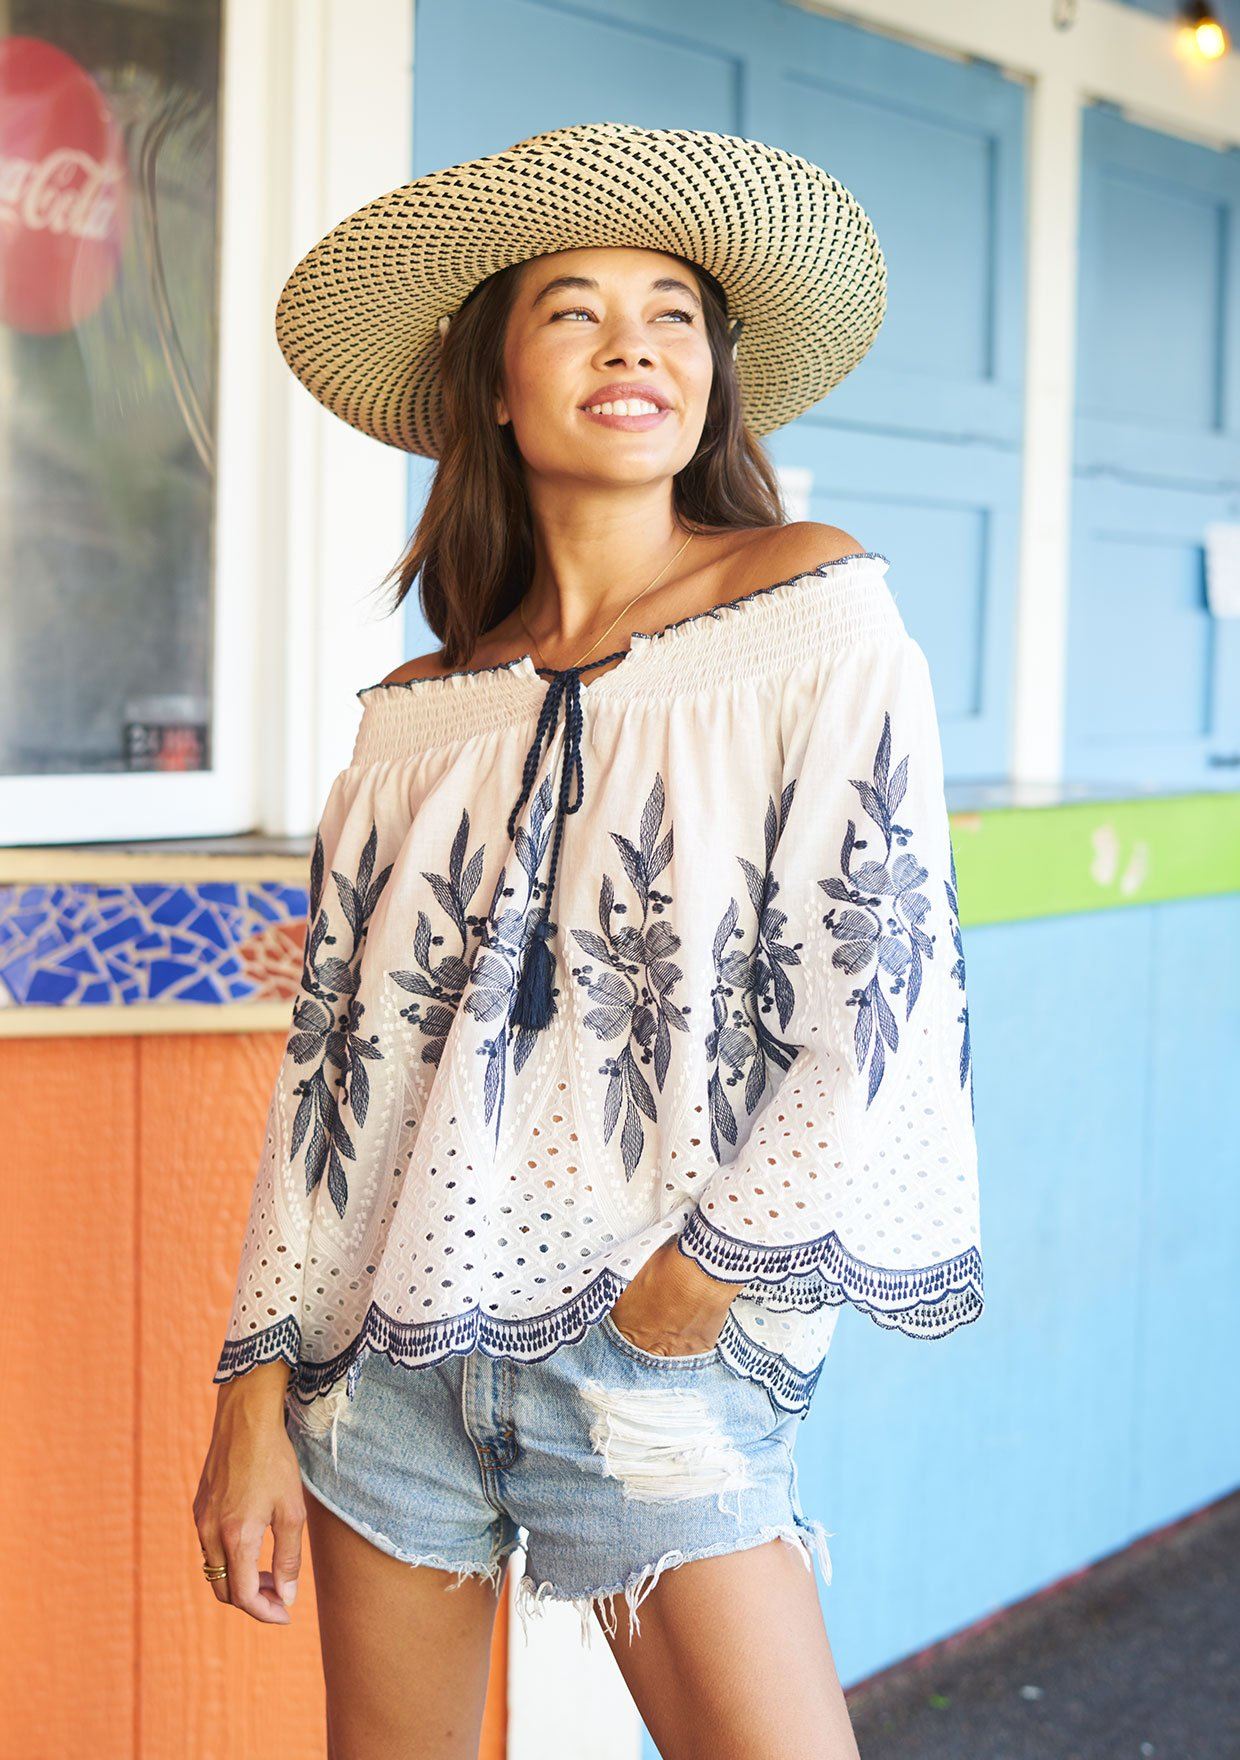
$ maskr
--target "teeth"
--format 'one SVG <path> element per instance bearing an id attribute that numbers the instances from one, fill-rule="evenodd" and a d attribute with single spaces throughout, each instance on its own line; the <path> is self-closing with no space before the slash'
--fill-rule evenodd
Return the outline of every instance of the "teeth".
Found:
<path id="1" fill-rule="evenodd" d="M 649 413 L 657 413 L 660 406 L 646 400 L 622 400 L 589 407 L 589 413 L 631 416 Z"/>

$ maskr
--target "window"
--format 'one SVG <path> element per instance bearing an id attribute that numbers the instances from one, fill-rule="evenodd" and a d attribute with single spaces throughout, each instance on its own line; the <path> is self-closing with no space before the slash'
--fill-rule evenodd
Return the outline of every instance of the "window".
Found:
<path id="1" fill-rule="evenodd" d="M 77 0 L 10 0 L 0 41 L 0 630 L 0 776 L 34 778 L 209 769 L 212 763 L 213 571 L 218 304 L 219 183 L 217 161 L 221 35 L 220 0 L 165 0 L 158 6 Z"/>

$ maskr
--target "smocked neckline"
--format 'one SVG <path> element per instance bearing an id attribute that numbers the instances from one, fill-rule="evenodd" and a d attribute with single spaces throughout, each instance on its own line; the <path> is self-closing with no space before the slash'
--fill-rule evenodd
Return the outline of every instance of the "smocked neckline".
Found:
<path id="1" fill-rule="evenodd" d="M 718 620 L 730 614 L 742 615 L 750 605 L 809 579 L 825 578 L 830 571 L 862 561 L 880 561 L 890 567 L 890 560 L 882 551 L 866 550 L 831 559 L 790 577 L 755 588 L 737 598 L 682 617 L 652 631 L 632 631 L 629 647 L 587 663 L 586 669 L 613 659 L 620 662 L 594 681 L 578 680 L 582 696 L 603 695 L 610 680 L 619 678 L 629 664 L 654 651 L 660 643 L 671 640 L 688 627 L 712 619 Z M 545 685 L 550 683 L 543 670 L 553 679 L 573 668 L 539 670 L 529 652 L 509 660 L 477 668 L 463 668 L 431 678 L 383 681 L 360 689 L 355 694 L 360 699 L 377 691 L 440 692 L 445 688 L 460 687 L 467 681 L 507 674 Z"/>

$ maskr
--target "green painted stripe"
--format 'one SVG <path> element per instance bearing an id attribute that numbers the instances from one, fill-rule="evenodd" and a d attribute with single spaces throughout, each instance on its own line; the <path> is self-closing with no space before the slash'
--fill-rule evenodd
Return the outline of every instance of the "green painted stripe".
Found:
<path id="1" fill-rule="evenodd" d="M 961 924 L 1006 922 L 1240 891 L 1240 791 L 950 812 Z"/>

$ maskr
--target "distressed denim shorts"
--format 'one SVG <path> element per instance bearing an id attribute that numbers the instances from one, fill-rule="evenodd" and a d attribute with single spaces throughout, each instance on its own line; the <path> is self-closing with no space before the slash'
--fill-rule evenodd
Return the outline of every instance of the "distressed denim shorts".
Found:
<path id="1" fill-rule="evenodd" d="M 659 1356 L 636 1347 L 605 1313 L 581 1338 L 530 1364 L 495 1358 L 476 1350 L 432 1365 L 404 1368 L 377 1351 L 363 1356 L 351 1399 L 343 1386 L 308 1405 L 286 1396 L 287 1428 L 306 1487 L 318 1500 L 385 1552 L 404 1561 L 454 1571 L 458 1584 L 476 1575 L 500 1584 L 511 1552 L 523 1543 L 527 1558 L 514 1600 L 522 1623 L 548 1599 L 576 1604 L 587 1643 L 593 1611 L 615 1636 L 615 1595 L 628 1605 L 628 1639 L 641 1630 L 636 1610 L 665 1568 L 783 1538 L 796 1547 L 810 1573 L 817 1555 L 826 1584 L 832 1579 L 827 1530 L 803 1514 L 798 1493 L 793 1441 L 803 1414 L 778 1411 L 764 1387 L 733 1372 L 713 1349 L 686 1356 Z"/>

